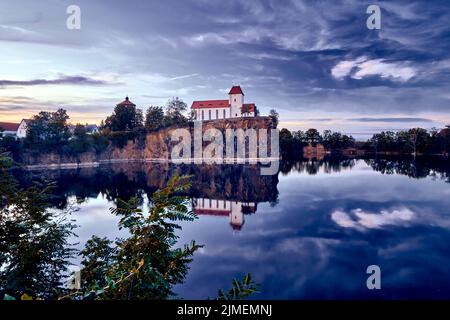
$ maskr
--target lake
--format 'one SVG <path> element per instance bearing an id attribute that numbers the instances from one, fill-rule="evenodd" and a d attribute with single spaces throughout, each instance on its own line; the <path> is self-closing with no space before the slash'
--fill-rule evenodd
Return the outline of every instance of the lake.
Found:
<path id="1" fill-rule="evenodd" d="M 73 170 L 21 171 L 15 174 L 23 186 L 35 179 L 55 180 L 58 184 L 51 206 L 61 209 L 70 206 L 78 209 L 72 215 L 78 225 L 76 241 L 80 249 L 92 235 L 113 238 L 127 235 L 117 229 L 118 218 L 109 212 L 117 198 L 128 199 L 133 196 L 141 197 L 145 209 L 152 193 L 163 186 L 174 173 L 192 175 L 193 186 L 187 195 L 198 217 L 197 221 L 183 223 L 178 244 L 182 245 L 193 240 L 205 246 L 195 254 L 185 283 L 174 288 L 180 298 L 201 299 L 215 296 L 219 288 L 228 289 L 233 278 L 249 272 L 261 286 L 261 293 L 254 295 L 255 299 L 371 299 L 450 298 L 450 165 L 447 160 L 367 159 L 334 159 L 306 160 L 282 162 L 280 174 L 271 176 L 261 176 L 258 167 L 250 165 L 197 166 L 165 164 L 118 164 Z M 368 290 L 366 268 L 371 265 L 378 265 L 381 270 L 381 290 Z"/>

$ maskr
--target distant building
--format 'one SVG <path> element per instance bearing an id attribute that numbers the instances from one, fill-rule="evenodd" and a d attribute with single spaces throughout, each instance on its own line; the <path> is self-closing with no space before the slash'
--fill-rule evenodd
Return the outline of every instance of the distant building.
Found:
<path id="1" fill-rule="evenodd" d="M 244 103 L 244 94 L 240 86 L 233 86 L 229 92 L 229 100 L 215 100 L 193 101 L 191 108 L 194 112 L 196 121 L 197 120 L 203 121 L 210 120 L 234 118 L 247 117 L 256 117 L 259 113 L 255 104 L 253 103 Z"/>
<path id="2" fill-rule="evenodd" d="M 22 119 L 22 120 L 17 131 L 17 137 L 20 138 L 24 138 L 27 136 L 27 132 L 28 126 L 31 120 L 32 119 Z"/>
<path id="3" fill-rule="evenodd" d="M 21 124 L 16 123 L 2 122 L 0 122 L 0 134 L 2 134 L 2 136 L 10 136 L 17 137 L 17 131 L 20 125 Z"/>
<path id="4" fill-rule="evenodd" d="M 256 212 L 256 203 L 250 202 L 244 202 L 223 200 L 202 198 L 193 199 L 193 212 L 198 215 L 202 215 L 219 216 L 229 217 L 229 221 L 231 226 L 233 230 L 240 230 L 245 222 L 244 217 L 245 214 L 251 214 Z"/>
<path id="5" fill-rule="evenodd" d="M 117 104 L 117 106 L 125 106 L 136 107 L 136 105 L 130 101 L 128 96 L 126 96 L 124 101 L 120 102 L 122 103 Z"/>
<path id="6" fill-rule="evenodd" d="M 94 134 L 99 133 L 99 129 L 97 125 L 93 124 L 85 124 L 87 125 L 82 125 L 85 127 L 86 131 L 87 134 L 90 135 Z M 71 134 L 74 134 L 74 130 L 75 132 L 76 125 L 69 125 L 69 130 Z"/>

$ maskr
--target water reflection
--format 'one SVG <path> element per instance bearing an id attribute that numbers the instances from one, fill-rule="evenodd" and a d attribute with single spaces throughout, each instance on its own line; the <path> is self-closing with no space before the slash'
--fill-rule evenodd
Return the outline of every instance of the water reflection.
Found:
<path id="1" fill-rule="evenodd" d="M 192 200 L 192 205 L 194 213 L 198 215 L 219 216 L 228 217 L 231 228 L 238 231 L 242 229 L 245 221 L 245 215 L 250 214 L 256 213 L 257 208 L 257 204 L 253 202 L 249 202 L 231 201 L 215 199 L 196 198 Z"/>
<path id="2" fill-rule="evenodd" d="M 183 225 L 180 243 L 186 243 L 193 239 L 206 246 L 195 256 L 186 283 L 176 289 L 183 298 L 202 298 L 215 295 L 217 288 L 226 287 L 230 279 L 248 271 L 262 284 L 263 292 L 254 298 L 286 299 L 345 298 L 450 298 L 450 252 L 447 244 L 450 240 L 450 165 L 448 160 L 429 159 L 355 159 L 324 158 L 281 162 L 280 175 L 262 176 L 256 166 L 178 166 L 167 164 L 118 164 L 96 168 L 39 172 L 16 172 L 23 185 L 34 179 L 56 180 L 59 187 L 54 193 L 53 206 L 63 209 L 73 198 L 79 203 L 80 209 L 77 218 L 81 243 L 93 233 L 112 238 L 117 234 L 116 222 L 109 220 L 108 208 L 114 205 L 117 198 L 128 199 L 133 196 L 140 196 L 145 207 L 149 195 L 166 183 L 170 176 L 176 173 L 192 175 L 193 186 L 185 195 L 191 198 L 193 210 L 200 216 L 196 222 Z M 382 271 L 382 291 L 368 291 L 365 286 L 367 265 L 379 264 Z"/>

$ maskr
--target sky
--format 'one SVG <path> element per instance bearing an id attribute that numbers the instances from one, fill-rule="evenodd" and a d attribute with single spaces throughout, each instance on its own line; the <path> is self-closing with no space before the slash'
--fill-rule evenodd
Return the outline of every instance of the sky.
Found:
<path id="1" fill-rule="evenodd" d="M 382 130 L 396 130 L 419 126 L 425 128 L 442 127 L 450 123 L 450 1 L 379 1 L 341 0 L 328 1 L 230 0 L 225 1 L 205 0 L 125 1 L 107 0 L 17 0 L 0 2 L 0 121 L 18 122 L 43 110 L 55 110 L 60 106 L 68 111 L 72 123 L 98 123 L 113 111 L 114 106 L 128 96 L 143 111 L 152 105 L 164 105 L 171 97 L 179 97 L 190 106 L 193 100 L 226 99 L 231 85 L 241 85 L 247 102 L 255 102 L 263 115 L 273 108 L 280 113 L 280 126 L 293 130 L 303 130 L 313 127 L 320 130 L 331 129 L 363 138 Z M 70 15 L 66 12 L 68 5 L 77 5 L 81 11 L 81 30 L 69 30 L 65 22 Z M 370 15 L 366 13 L 367 7 L 374 4 L 381 8 L 381 29 L 368 30 L 366 22 Z"/>

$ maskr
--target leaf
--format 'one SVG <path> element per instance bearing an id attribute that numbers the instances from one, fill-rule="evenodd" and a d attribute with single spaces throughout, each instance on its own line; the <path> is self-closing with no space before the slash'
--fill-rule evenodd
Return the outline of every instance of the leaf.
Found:
<path id="1" fill-rule="evenodd" d="M 24 300 L 33 300 L 32 297 L 25 293 L 21 296 L 21 298 L 19 299 Z"/>

